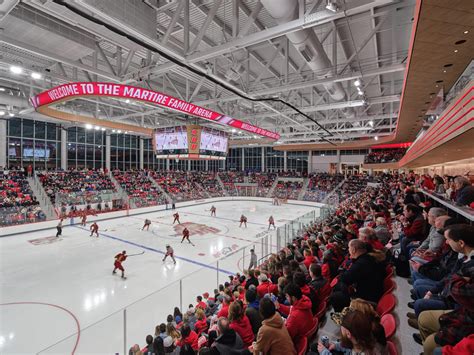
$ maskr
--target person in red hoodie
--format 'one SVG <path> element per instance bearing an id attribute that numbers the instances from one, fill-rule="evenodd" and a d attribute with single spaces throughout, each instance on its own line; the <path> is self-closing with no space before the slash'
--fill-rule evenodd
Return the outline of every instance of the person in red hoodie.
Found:
<path id="1" fill-rule="evenodd" d="M 196 316 L 197 320 L 194 326 L 194 331 L 197 333 L 198 337 L 203 333 L 207 333 L 208 328 L 207 319 L 205 315 L 204 310 L 200 308 L 198 308 L 196 312 Z"/>
<path id="2" fill-rule="evenodd" d="M 201 308 L 203 310 L 205 310 L 207 308 L 207 304 L 202 300 L 202 296 L 198 295 L 200 296 L 197 296 L 196 301 L 197 303 L 195 307 L 196 309 Z"/>
<path id="3" fill-rule="evenodd" d="M 307 269 L 309 270 L 310 265 L 316 261 L 312 253 L 309 249 L 304 249 L 304 253 L 303 251 L 304 256 L 304 260 L 303 262 Z"/>
<path id="4" fill-rule="evenodd" d="M 286 306 L 275 301 L 275 305 L 279 312 L 284 315 L 287 315 L 286 327 L 292 339 L 296 349 L 300 349 L 303 339 L 307 333 L 314 325 L 314 321 L 311 310 L 311 301 L 307 296 L 303 295 L 300 288 L 296 284 L 292 283 L 287 285 L 284 291 L 285 295 L 291 306 Z"/>
<path id="5" fill-rule="evenodd" d="M 186 345 L 187 344 L 191 346 L 193 350 L 197 351 L 199 349 L 198 340 L 198 335 L 190 328 L 189 324 L 186 323 L 182 326 L 181 331 L 181 338 L 177 341 L 176 345 L 182 347 Z"/>
<path id="6" fill-rule="evenodd" d="M 225 296 L 222 302 L 222 307 L 218 313 L 218 315 L 217 313 L 218 318 L 223 317 L 228 317 L 230 301 L 230 297 L 226 296 Z"/>
<path id="7" fill-rule="evenodd" d="M 248 347 L 253 344 L 254 336 L 251 324 L 248 318 L 245 314 L 243 310 L 243 305 L 241 301 L 235 301 L 230 305 L 229 310 L 229 314 L 230 328 L 234 330 L 241 338 L 244 344 L 244 348 Z"/>
<path id="8" fill-rule="evenodd" d="M 265 295 L 270 293 L 271 294 L 277 295 L 278 293 L 278 285 L 274 284 L 271 283 L 268 279 L 267 275 L 266 274 L 262 274 L 258 277 L 259 283 L 257 287 L 257 292 L 258 296 L 261 300 Z"/>

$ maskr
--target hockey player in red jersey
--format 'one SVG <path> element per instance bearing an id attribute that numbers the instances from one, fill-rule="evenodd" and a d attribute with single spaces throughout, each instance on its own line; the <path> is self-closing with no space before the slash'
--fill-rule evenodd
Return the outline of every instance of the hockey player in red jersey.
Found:
<path id="1" fill-rule="evenodd" d="M 177 212 L 173 214 L 174 220 L 173 219 L 173 224 L 176 222 L 178 222 L 178 224 L 181 224 L 179 218 L 179 213 Z"/>
<path id="2" fill-rule="evenodd" d="M 247 227 L 247 217 L 242 214 L 240 218 L 240 222 L 239 229 L 242 225 L 243 223 L 246 229 Z"/>
<path id="3" fill-rule="evenodd" d="M 166 245 L 166 252 L 165 256 L 162 261 L 164 262 L 169 255 L 173 261 L 175 265 L 176 263 L 176 261 L 174 257 L 174 252 L 173 248 L 169 245 Z"/>
<path id="4" fill-rule="evenodd" d="M 95 221 L 90 227 L 91 232 L 90 237 L 92 237 L 95 232 L 96 236 L 96 237 L 100 237 L 99 236 L 98 232 L 99 228 L 98 224 Z"/>
<path id="5" fill-rule="evenodd" d="M 196 246 L 190 241 L 189 236 L 190 234 L 188 229 L 186 228 L 185 227 L 182 233 L 183 237 L 181 243 L 186 239 L 188 242 L 194 246 Z"/>
<path id="6" fill-rule="evenodd" d="M 115 257 L 114 267 L 113 274 L 115 274 L 117 269 L 119 269 L 120 270 L 122 274 L 121 276 L 123 279 L 127 279 L 126 278 L 124 274 L 124 269 L 122 265 L 122 261 L 123 263 L 127 258 L 126 251 L 122 251 L 122 253 L 117 254 Z"/>
<path id="7" fill-rule="evenodd" d="M 274 229 L 276 229 L 274 220 L 273 216 L 270 216 L 268 222 L 269 223 L 268 230 L 269 230 L 272 225 Z"/>

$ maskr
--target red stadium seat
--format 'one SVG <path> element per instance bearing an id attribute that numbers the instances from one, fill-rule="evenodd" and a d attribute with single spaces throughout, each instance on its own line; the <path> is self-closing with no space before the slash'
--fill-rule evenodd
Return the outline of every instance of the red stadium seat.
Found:
<path id="1" fill-rule="evenodd" d="M 308 343 L 308 342 L 306 337 L 303 337 L 300 342 L 298 347 L 297 352 L 298 355 L 302 355 L 306 354 Z"/>
<path id="2" fill-rule="evenodd" d="M 323 318 L 326 312 L 326 308 L 327 306 L 326 302 L 322 302 L 318 307 L 317 313 L 316 313 L 315 317 L 317 317 L 320 322 L 322 318 Z"/>
<path id="3" fill-rule="evenodd" d="M 393 278 L 386 278 L 384 281 L 384 294 L 386 294 L 391 293 L 394 289 L 395 291 L 396 286 L 395 282 L 391 279 Z"/>
<path id="4" fill-rule="evenodd" d="M 385 334 L 387 339 L 391 338 L 395 333 L 396 329 L 396 321 L 395 317 L 391 314 L 385 314 L 381 319 L 381 324 L 385 330 Z"/>
<path id="5" fill-rule="evenodd" d="M 338 278 L 337 277 L 333 279 L 330 284 L 331 288 L 334 288 L 338 282 Z"/>
<path id="6" fill-rule="evenodd" d="M 390 341 L 387 341 L 387 346 L 388 354 L 391 355 L 398 355 L 398 351 L 394 343 Z"/>
<path id="7" fill-rule="evenodd" d="M 394 274 L 394 270 L 392 265 L 388 264 L 386 268 L 386 278 L 392 277 Z"/>
<path id="8" fill-rule="evenodd" d="M 315 317 L 313 318 L 314 322 L 314 326 L 307 332 L 306 336 L 308 343 L 310 343 L 312 339 L 317 332 L 319 323 L 319 321 L 317 317 Z"/>
<path id="9" fill-rule="evenodd" d="M 396 303 L 396 299 L 394 295 L 390 293 L 382 296 L 382 297 L 379 301 L 376 308 L 377 313 L 382 317 L 384 315 L 391 312 L 395 307 Z"/>
<path id="10" fill-rule="evenodd" d="M 331 293 L 332 289 L 331 285 L 328 283 L 326 283 L 323 287 L 320 292 L 321 292 L 321 298 L 319 299 L 326 301 L 329 297 Z"/>

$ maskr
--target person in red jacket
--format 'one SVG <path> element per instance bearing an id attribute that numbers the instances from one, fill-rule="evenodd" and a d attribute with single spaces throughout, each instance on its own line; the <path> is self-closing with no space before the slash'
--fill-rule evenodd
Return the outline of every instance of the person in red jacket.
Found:
<path id="1" fill-rule="evenodd" d="M 434 354 L 450 355 L 467 354 L 473 354 L 474 352 L 474 334 L 472 334 L 464 338 L 454 346 L 448 345 L 443 346 L 441 351 L 438 351 L 436 348 Z"/>
<path id="2" fill-rule="evenodd" d="M 376 233 L 374 229 L 369 227 L 364 227 L 359 230 L 359 239 L 371 245 L 374 250 L 382 250 L 384 249 L 384 245 L 379 241 L 376 235 Z"/>
<path id="3" fill-rule="evenodd" d="M 208 328 L 207 319 L 205 315 L 204 310 L 200 308 L 199 307 L 196 311 L 196 316 L 197 320 L 194 326 L 194 330 L 198 336 L 198 337 L 203 333 L 207 333 Z"/>
<path id="4" fill-rule="evenodd" d="M 243 311 L 243 304 L 239 301 L 235 301 L 230 305 L 229 310 L 229 314 L 230 328 L 234 330 L 241 338 L 244 344 L 244 348 L 249 347 L 252 343 L 254 339 L 254 335 L 250 321 Z"/>
<path id="5" fill-rule="evenodd" d="M 198 337 L 197 333 L 192 330 L 191 331 L 190 325 L 186 323 L 182 326 L 181 331 L 181 338 L 177 341 L 176 345 L 182 347 L 186 345 L 187 344 L 191 346 L 193 350 L 197 351 L 199 348 L 198 341 Z"/>
<path id="6" fill-rule="evenodd" d="M 230 302 L 231 302 L 229 297 L 224 297 L 222 305 L 222 307 L 218 313 L 218 315 L 217 313 L 218 318 L 223 317 L 228 317 L 229 309 Z"/>
<path id="7" fill-rule="evenodd" d="M 201 308 L 203 310 L 205 310 L 207 308 L 207 304 L 202 300 L 202 296 L 198 295 L 200 296 L 197 296 L 196 301 L 197 303 L 195 307 L 196 309 Z"/>
<path id="8" fill-rule="evenodd" d="M 309 249 L 304 249 L 304 253 L 303 251 L 304 256 L 304 260 L 303 262 L 307 269 L 309 270 L 310 265 L 316 261 L 314 257 Z"/>
<path id="9" fill-rule="evenodd" d="M 311 310 L 311 301 L 307 296 L 303 295 L 300 288 L 296 284 L 292 283 L 287 285 L 284 291 L 285 295 L 291 306 L 286 306 L 275 301 L 275 305 L 279 312 L 284 315 L 287 315 L 287 319 L 285 325 L 292 339 L 296 349 L 300 349 L 303 339 L 308 331 L 314 327 L 314 321 Z"/>
<path id="10" fill-rule="evenodd" d="M 277 295 L 278 293 L 278 285 L 274 284 L 271 283 L 268 279 L 267 275 L 266 274 L 262 274 L 258 277 L 259 283 L 257 287 L 257 292 L 259 299 L 263 298 L 266 294 L 273 294 Z"/>

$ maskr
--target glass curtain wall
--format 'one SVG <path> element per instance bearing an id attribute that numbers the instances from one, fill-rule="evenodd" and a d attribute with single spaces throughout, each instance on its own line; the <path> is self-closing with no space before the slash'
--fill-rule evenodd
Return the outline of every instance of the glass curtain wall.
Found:
<path id="1" fill-rule="evenodd" d="M 241 171 L 242 169 L 242 148 L 230 148 L 228 154 L 226 164 L 226 170 L 232 170 Z"/>
<path id="2" fill-rule="evenodd" d="M 287 170 L 290 171 L 294 171 L 298 172 L 307 173 L 308 169 L 308 151 L 288 151 L 287 154 Z"/>
<path id="3" fill-rule="evenodd" d="M 153 170 L 166 170 L 166 159 L 157 159 L 153 149 L 152 140 L 153 139 L 144 139 L 144 163 L 143 165 L 144 169 Z"/>
<path id="4" fill-rule="evenodd" d="M 274 147 L 265 147 L 265 167 L 267 172 L 282 172 L 284 169 L 284 152 L 282 151 L 277 151 L 272 148 Z"/>
<path id="5" fill-rule="evenodd" d="M 7 142 L 1 142 L 1 144 L 7 144 L 7 167 L 26 167 L 30 164 L 35 170 L 56 169 L 60 169 L 60 140 L 59 125 L 40 121 L 12 117 L 7 120 Z"/>
<path id="6" fill-rule="evenodd" d="M 252 148 L 244 148 L 244 157 L 245 165 L 244 163 L 245 169 L 246 171 L 257 172 L 261 172 L 262 164 L 261 155 L 262 151 L 261 147 L 254 147 Z"/>
<path id="7" fill-rule="evenodd" d="M 123 171 L 133 169 L 139 169 L 139 137 L 137 136 L 126 134 L 111 134 L 111 170 L 118 169 Z"/>
<path id="8" fill-rule="evenodd" d="M 67 129 L 67 140 L 68 168 L 83 169 L 85 168 L 90 169 L 96 169 L 105 168 L 105 131 L 99 130 L 89 130 L 82 127 L 71 127 Z"/>

